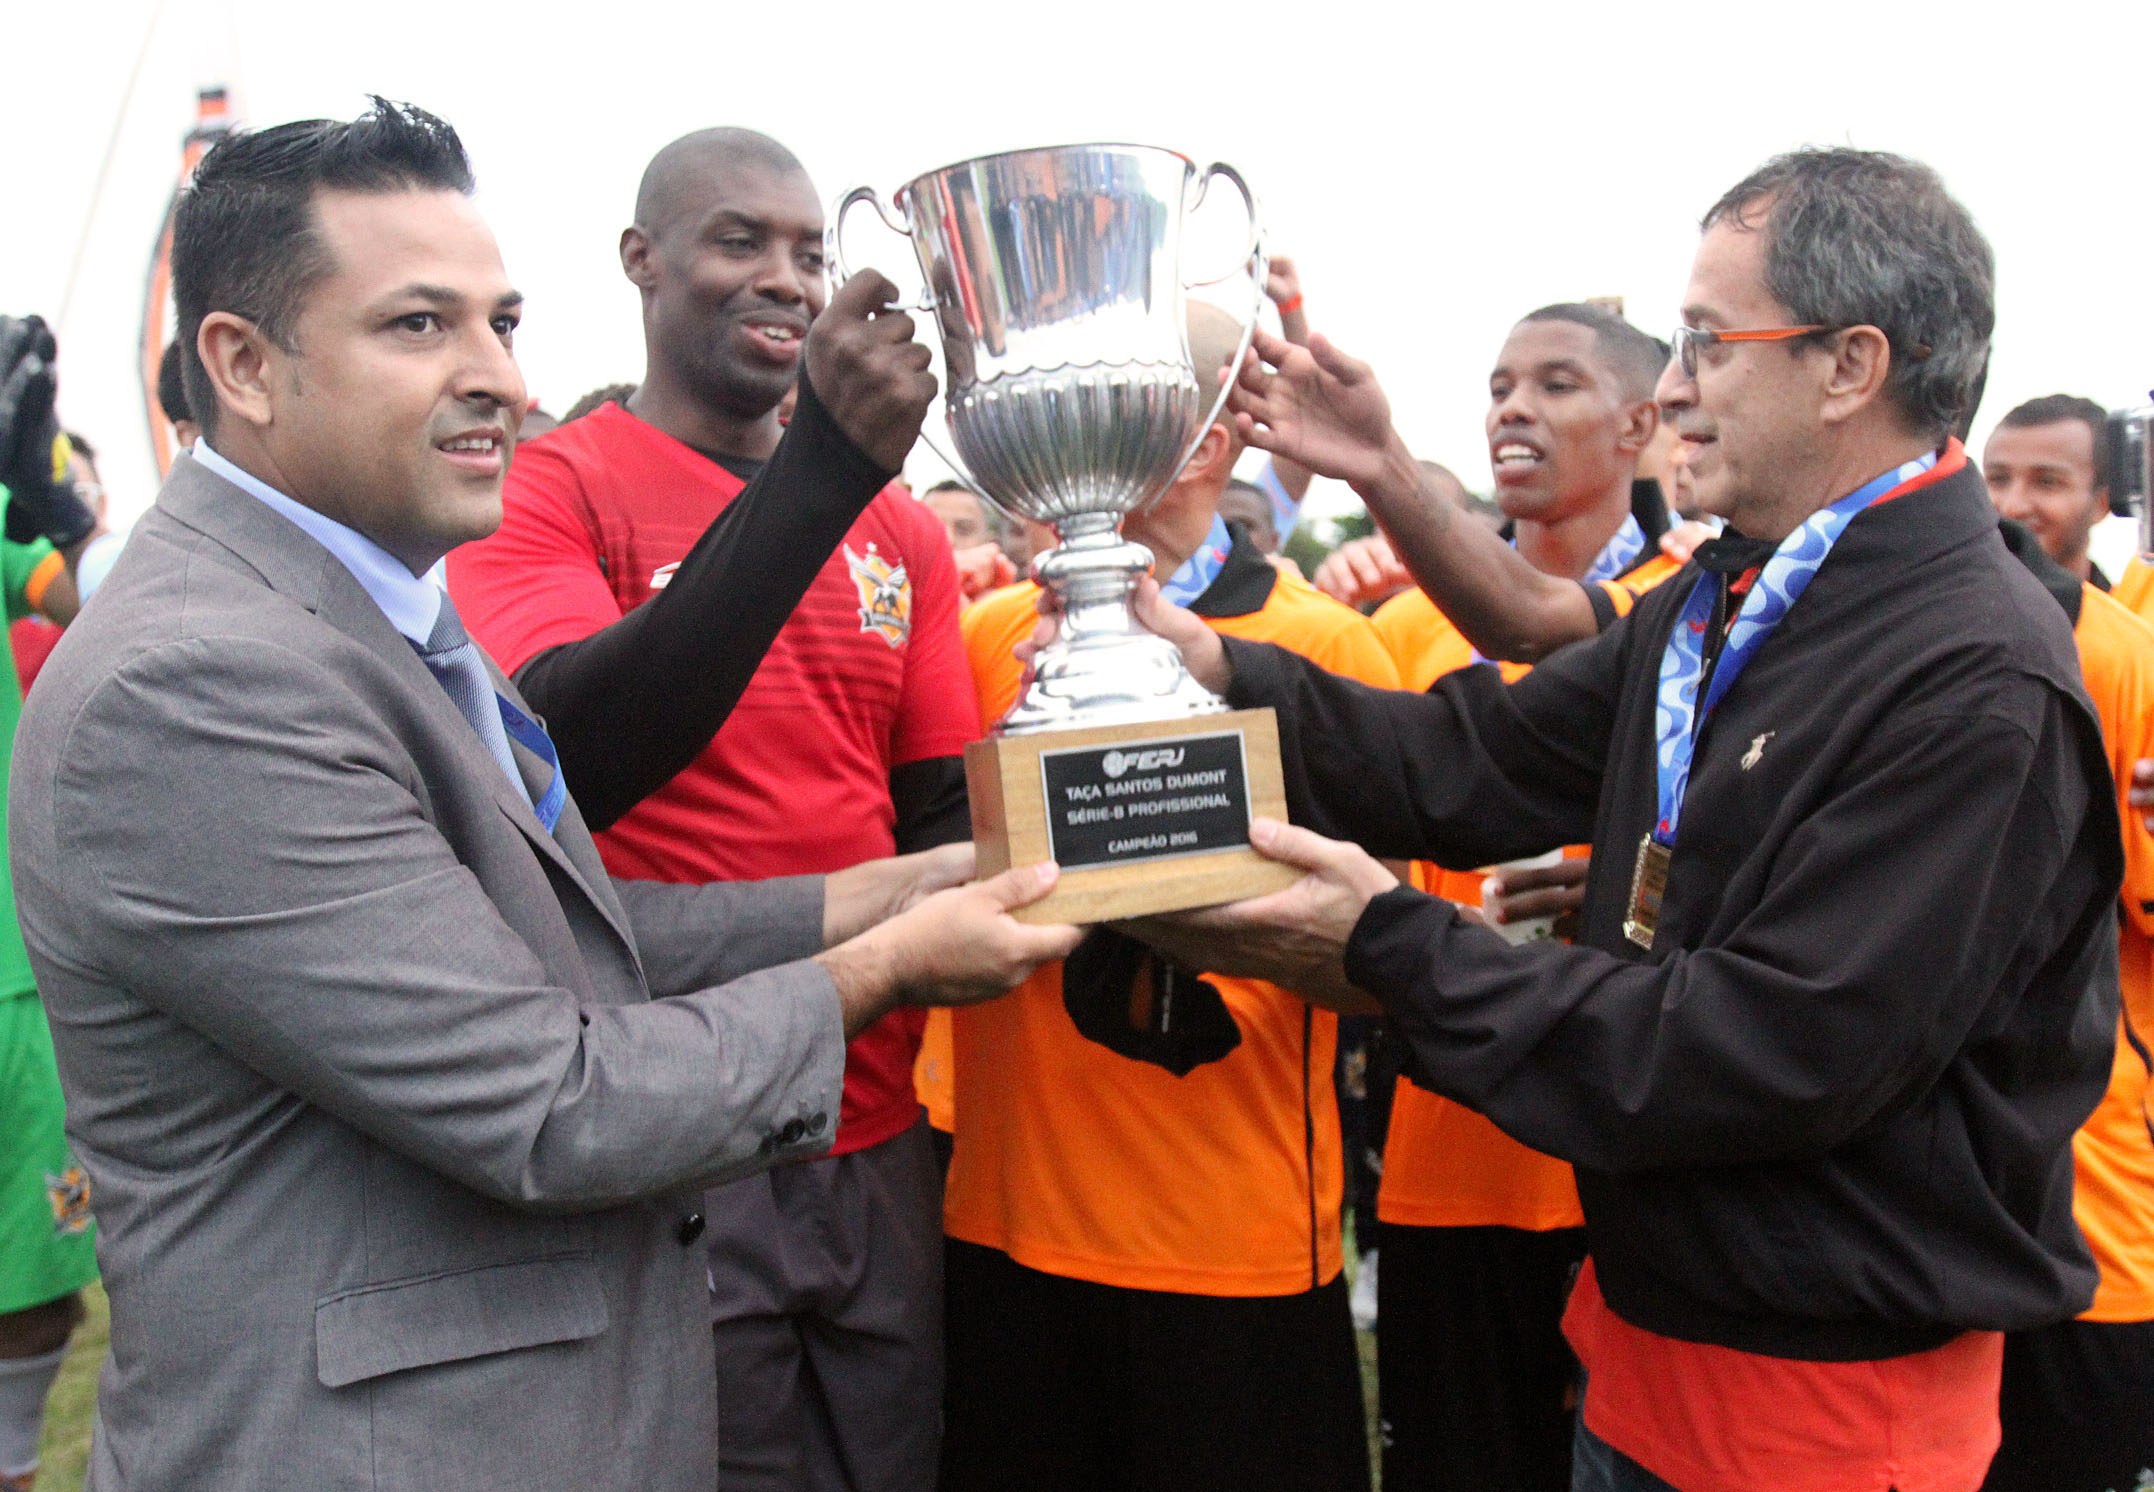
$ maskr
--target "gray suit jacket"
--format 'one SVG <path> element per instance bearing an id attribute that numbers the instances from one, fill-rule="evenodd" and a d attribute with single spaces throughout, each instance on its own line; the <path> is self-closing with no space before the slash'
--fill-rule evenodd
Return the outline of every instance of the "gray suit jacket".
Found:
<path id="1" fill-rule="evenodd" d="M 98 597 L 58 648 L 22 718 L 9 805 L 13 868 L 26 938 L 54 1030 L 74 1147 L 91 1176 L 113 1322 L 89 1484 L 98 1489 L 709 1490 L 715 1474 L 715 1385 L 701 1248 L 689 1246 L 701 1188 L 827 1146 L 838 1113 L 844 1045 L 836 991 L 806 955 L 820 944 L 820 881 L 709 888 L 609 882 L 573 803 L 548 835 L 420 659 L 336 558 L 264 504 L 183 458 Z"/>

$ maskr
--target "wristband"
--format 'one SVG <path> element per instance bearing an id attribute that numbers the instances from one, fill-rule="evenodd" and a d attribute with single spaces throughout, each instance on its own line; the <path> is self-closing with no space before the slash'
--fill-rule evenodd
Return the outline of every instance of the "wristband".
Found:
<path id="1" fill-rule="evenodd" d="M 42 604 L 46 593 L 52 583 L 65 569 L 64 560 L 58 552 L 50 552 L 37 564 L 24 584 L 23 591 L 24 600 L 32 611 L 42 611 Z"/>
<path id="2" fill-rule="evenodd" d="M 1297 292 L 1287 300 L 1278 304 L 1277 310 L 1282 317 L 1301 309 L 1305 298 L 1303 293 Z"/>

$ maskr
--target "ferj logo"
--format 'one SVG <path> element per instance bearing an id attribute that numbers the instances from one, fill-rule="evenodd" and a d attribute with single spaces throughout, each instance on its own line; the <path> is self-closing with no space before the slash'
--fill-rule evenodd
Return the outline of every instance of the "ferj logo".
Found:
<path id="1" fill-rule="evenodd" d="M 1109 778 L 1120 778 L 1129 770 L 1147 771 L 1180 766 L 1184 758 L 1185 749 L 1177 747 L 1146 750 L 1127 754 L 1119 750 L 1108 750 L 1101 759 L 1102 768 Z"/>

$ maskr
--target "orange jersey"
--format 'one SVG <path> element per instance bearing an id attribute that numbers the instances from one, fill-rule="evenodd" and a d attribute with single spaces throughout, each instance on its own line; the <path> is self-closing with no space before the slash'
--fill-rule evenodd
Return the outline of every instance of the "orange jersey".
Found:
<path id="1" fill-rule="evenodd" d="M 954 1238 L 994 1248 L 1035 1270 L 1121 1287 L 1220 1296 L 1272 1296 L 1307 1291 L 1339 1274 L 1343 1166 L 1333 1079 L 1337 1019 L 1268 984 L 1210 975 L 1242 1035 L 1232 1052 L 1177 1077 L 1163 1067 L 1127 1058 L 1080 1035 L 1063 1004 L 1060 965 L 1049 965 L 1003 999 L 953 1012 L 954 1073 L 960 1124 L 946 1192 L 946 1231 Z M 1206 617 L 1224 635 L 1282 644 L 1336 672 L 1385 688 L 1396 685 L 1395 670 L 1366 620 L 1292 575 L 1279 574 L 1240 542 L 1196 608 L 1203 615 L 1218 595 L 1239 594 L 1254 610 Z M 997 719 L 1014 700 L 1021 674 L 1010 649 L 1034 630 L 1036 589 L 1028 583 L 986 598 L 963 616 L 962 629 L 985 719 Z"/>
<path id="2" fill-rule="evenodd" d="M 946 1133 L 954 1132 L 954 1085 L 952 1077 L 952 1045 L 951 1012 L 946 1006 L 929 1009 L 914 1069 L 915 1091 L 933 1127 Z"/>
<path id="3" fill-rule="evenodd" d="M 1378 1200 L 1378 1217 L 1388 1223 L 1430 1227 L 1501 1226 L 1536 1232 L 1584 1225 L 1571 1166 L 1516 1142 L 1480 1114 L 1401 1079 L 1395 1089 Z M 1424 691 L 1438 678 L 1473 661 L 1474 649 L 1422 591 L 1414 588 L 1388 601 L 1373 617 L 1374 627 L 1391 652 L 1405 687 Z M 1657 551 L 1623 576 L 1599 583 L 1622 616 L 1638 597 L 1681 567 Z M 1480 906 L 1482 874 L 1451 872 L 1426 862 L 1415 863 L 1412 878 L 1417 888 L 1465 905 Z M 1530 672 L 1529 664 L 1498 664 L 1507 683 Z"/>
<path id="4" fill-rule="evenodd" d="M 2126 868 L 2122 897 L 2119 958 L 2121 1012 L 2111 1082 L 2099 1106 L 2074 1138 L 2074 1211 L 2101 1273 L 2094 1303 L 2081 1319 L 2108 1323 L 2154 1320 L 2154 1115 L 2149 1112 L 2150 1054 L 2154 1054 L 2154 839 L 2124 797 L 2133 761 L 2154 756 L 2154 632 L 2124 606 L 2090 585 L 2082 588 L 2082 608 L 2074 630 L 2086 686 L 2099 714 L 2120 796 Z"/>
<path id="5" fill-rule="evenodd" d="M 2154 627 L 2154 569 L 2145 555 L 2134 555 L 2109 594 L 2117 601 Z"/>

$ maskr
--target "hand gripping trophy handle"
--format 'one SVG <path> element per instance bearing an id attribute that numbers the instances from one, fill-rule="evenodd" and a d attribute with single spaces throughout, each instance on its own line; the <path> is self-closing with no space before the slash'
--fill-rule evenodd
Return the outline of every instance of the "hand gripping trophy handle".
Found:
<path id="1" fill-rule="evenodd" d="M 884 227 L 902 237 L 911 238 L 904 224 L 894 220 L 874 187 L 861 185 L 848 190 L 834 209 L 825 235 L 826 257 L 832 272 L 832 290 L 840 288 L 852 277 L 842 253 L 843 227 L 848 213 L 856 205 L 864 201 L 871 206 Z M 923 428 L 919 435 L 939 459 L 976 493 L 981 491 L 955 456 Z M 893 311 L 933 315 L 936 309 L 931 295 L 924 287 L 916 301 L 899 301 L 886 309 Z M 946 377 L 941 385 L 947 388 Z"/>
<path id="2" fill-rule="evenodd" d="M 1269 258 L 1259 205 L 1244 176 L 1230 163 L 1214 161 L 1193 177 L 1194 196 L 1185 209 L 1190 216 L 1202 208 L 1214 179 L 1227 178 L 1239 192 L 1249 219 L 1249 234 L 1244 252 L 1230 268 L 1215 277 L 1181 282 L 1186 290 L 1217 284 L 1245 270 L 1251 275 L 1254 293 L 1252 308 L 1244 323 L 1229 377 L 1223 380 L 1207 415 L 1173 469 L 1168 486 L 1194 457 L 1206 431 L 1217 421 L 1250 348 L 1265 298 Z M 859 184 L 846 192 L 834 208 L 826 235 L 826 256 L 832 269 L 833 289 L 841 287 L 852 276 L 841 249 L 845 222 L 852 208 L 866 202 L 887 230 L 910 241 L 912 231 L 892 214 L 875 187 Z M 921 437 L 938 458 L 969 488 L 988 501 L 1001 503 L 973 477 L 962 461 L 923 428 Z M 916 300 L 894 303 L 892 310 L 931 315 L 938 311 L 932 291 L 924 286 Z"/>
<path id="3" fill-rule="evenodd" d="M 1239 171 L 1152 146 L 1099 142 L 985 155 L 923 174 L 884 200 L 864 187 L 845 194 L 834 212 L 829 257 L 838 276 L 846 273 L 835 240 L 849 210 L 863 201 L 910 240 L 928 290 L 911 309 L 933 312 L 941 346 L 949 468 L 1006 513 L 1055 528 L 1060 542 L 1034 564 L 1034 577 L 1060 602 L 1061 634 L 1038 653 L 1009 713 L 964 755 L 980 872 L 1052 859 L 1064 872 L 1050 896 L 1015 913 L 1021 920 L 1094 922 L 1209 905 L 1284 888 L 1299 872 L 1257 855 L 1248 838 L 1253 815 L 1286 815 L 1275 718 L 1267 709 L 1232 711 L 1190 677 L 1175 646 L 1136 623 L 1129 601 L 1154 554 L 1120 535 L 1120 520 L 1168 497 L 1226 410 L 1266 296 L 1267 257 L 1257 202 Z M 1212 280 L 1194 280 L 1182 270 L 1183 228 L 1221 176 L 1242 195 L 1250 226 L 1240 263 Z M 1246 318 L 1206 307 L 1192 318 L 1188 292 L 1246 269 L 1253 281 Z M 1155 526 L 1210 521 L 1193 488 Z"/>
<path id="4" fill-rule="evenodd" d="M 1001 732 L 1204 714 L 1224 707 L 1186 675 L 1174 650 L 1133 623 L 1127 603 L 1137 578 L 1152 566 L 1150 551 L 1118 536 L 1118 520 L 1158 499 L 1178 479 L 1219 417 L 1251 344 L 1265 296 L 1268 261 L 1258 204 L 1241 173 L 1222 161 L 1200 169 L 1181 155 L 1148 147 L 1097 145 L 1017 152 L 965 162 L 918 178 L 899 191 L 894 214 L 872 188 L 856 187 L 841 198 L 832 215 L 828 254 L 840 283 L 848 273 L 839 243 L 847 213 L 866 201 L 889 229 L 911 239 L 928 287 L 907 309 L 934 313 L 941 336 L 946 410 L 956 452 L 927 435 L 930 448 L 972 489 L 1017 517 L 1053 525 L 1062 543 L 1035 563 L 1035 577 L 1062 602 L 1063 634 L 1041 657 Z M 1179 268 L 1180 230 L 1220 176 L 1235 185 L 1249 216 L 1247 247 L 1232 267 L 1211 279 L 1185 279 Z M 1247 271 L 1252 294 L 1226 378 L 1207 390 L 1218 369 L 1194 369 L 1184 316 L 1185 291 Z"/>

